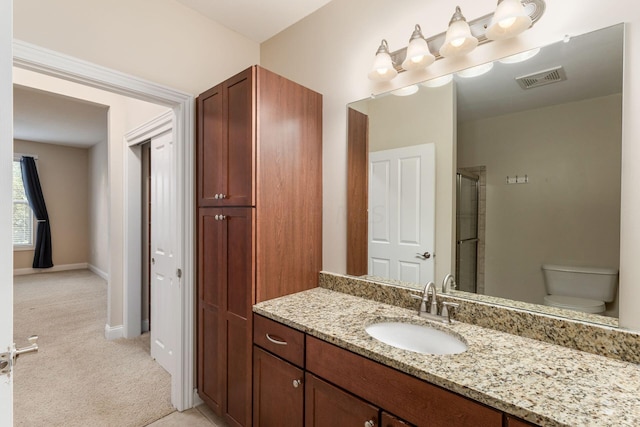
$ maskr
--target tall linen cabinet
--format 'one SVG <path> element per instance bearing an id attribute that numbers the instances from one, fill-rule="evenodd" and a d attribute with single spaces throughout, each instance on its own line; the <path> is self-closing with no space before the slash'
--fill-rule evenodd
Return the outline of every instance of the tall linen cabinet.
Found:
<path id="1" fill-rule="evenodd" d="M 257 66 L 253 66 L 203 93 L 197 99 L 197 175 L 198 233 L 197 348 L 197 384 L 199 396 L 231 425 L 250 426 L 252 418 L 252 304 L 315 287 L 322 262 L 322 95 Z"/>

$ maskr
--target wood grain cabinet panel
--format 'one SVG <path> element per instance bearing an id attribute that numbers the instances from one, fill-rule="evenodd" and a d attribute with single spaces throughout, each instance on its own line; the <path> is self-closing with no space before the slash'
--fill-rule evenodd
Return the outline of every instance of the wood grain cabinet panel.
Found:
<path id="1" fill-rule="evenodd" d="M 250 426 L 252 422 L 252 346 L 253 328 L 252 305 L 257 302 L 316 287 L 322 263 L 322 99 L 321 95 L 257 66 L 253 66 L 201 94 L 197 99 L 196 147 L 198 222 L 198 296 L 197 367 L 198 391 L 203 400 L 232 426 Z"/>
<path id="2" fill-rule="evenodd" d="M 413 427 L 412 425 L 388 413 L 384 412 L 381 414 L 381 418 L 380 427 Z"/>
<path id="3" fill-rule="evenodd" d="M 253 392 L 253 427 L 302 427 L 304 423 L 304 371 L 254 345 Z"/>
<path id="4" fill-rule="evenodd" d="M 502 412 L 488 407 L 371 360 L 310 336 L 306 336 L 306 370 L 311 372 L 342 388 L 353 392 L 363 399 L 391 412 L 405 420 L 418 426 L 502 427 Z"/>
<path id="5" fill-rule="evenodd" d="M 506 416 L 506 427 L 533 427 L 536 425 L 525 421 L 515 418 L 511 416 Z"/>
<path id="6" fill-rule="evenodd" d="M 367 426 L 367 421 L 371 427 L 378 426 L 379 409 L 374 406 L 338 388 L 311 374 L 306 373 L 305 378 L 305 427 L 344 427 Z"/>

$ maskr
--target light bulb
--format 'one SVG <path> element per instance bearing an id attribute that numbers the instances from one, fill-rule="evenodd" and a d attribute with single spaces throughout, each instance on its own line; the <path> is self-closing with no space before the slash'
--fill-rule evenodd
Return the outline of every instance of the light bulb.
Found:
<path id="1" fill-rule="evenodd" d="M 512 18 L 507 18 L 500 21 L 499 22 L 498 24 L 501 28 L 506 29 L 510 27 L 515 23 L 516 19 L 516 17 L 510 17 Z"/>
<path id="2" fill-rule="evenodd" d="M 460 8 L 456 6 L 456 10 L 452 17 L 447 30 L 445 40 L 439 51 L 440 55 L 444 57 L 452 57 L 466 54 L 472 51 L 478 44 L 478 40 L 471 33 L 469 26 L 461 12 Z"/>
<path id="3" fill-rule="evenodd" d="M 410 39 L 406 52 L 406 57 L 402 64 L 402 68 L 406 70 L 412 70 L 424 68 L 430 65 L 435 61 L 435 57 L 431 53 L 427 43 L 422 34 L 420 26 L 416 25 L 413 33 Z"/>
<path id="4" fill-rule="evenodd" d="M 490 40 L 498 40 L 513 37 L 525 31 L 532 25 L 532 21 L 530 17 L 526 12 L 520 0 L 499 0 L 497 7 L 485 35 Z"/>
<path id="5" fill-rule="evenodd" d="M 377 51 L 371 71 L 368 74 L 369 79 L 376 81 L 388 81 L 394 78 L 398 74 L 394 66 L 393 62 L 389 53 L 387 41 L 383 39 Z"/>

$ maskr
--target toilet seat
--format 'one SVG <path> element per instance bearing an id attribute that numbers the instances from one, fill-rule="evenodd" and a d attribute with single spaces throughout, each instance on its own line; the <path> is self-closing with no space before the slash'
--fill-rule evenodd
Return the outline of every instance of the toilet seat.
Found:
<path id="1" fill-rule="evenodd" d="M 544 298 L 544 304 L 550 306 L 589 313 L 600 313 L 606 310 L 605 302 L 601 301 L 583 298 L 557 295 L 546 295 Z"/>

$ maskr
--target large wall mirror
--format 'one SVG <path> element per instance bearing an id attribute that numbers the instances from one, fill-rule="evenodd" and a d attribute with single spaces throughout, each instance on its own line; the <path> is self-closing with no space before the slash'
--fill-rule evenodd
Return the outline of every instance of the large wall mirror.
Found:
<path id="1" fill-rule="evenodd" d="M 348 274 L 409 284 L 441 279 L 448 272 L 453 272 L 459 288 L 455 294 L 477 299 L 479 295 L 526 303 L 545 311 L 547 291 L 542 267 L 550 265 L 572 267 L 595 273 L 609 274 L 616 283 L 619 264 L 623 54 L 624 24 L 619 24 L 454 74 L 349 104 Z M 617 288 L 602 312 L 592 318 L 613 325 L 618 315 Z M 566 316 L 573 317 L 570 310 L 560 310 Z"/>

